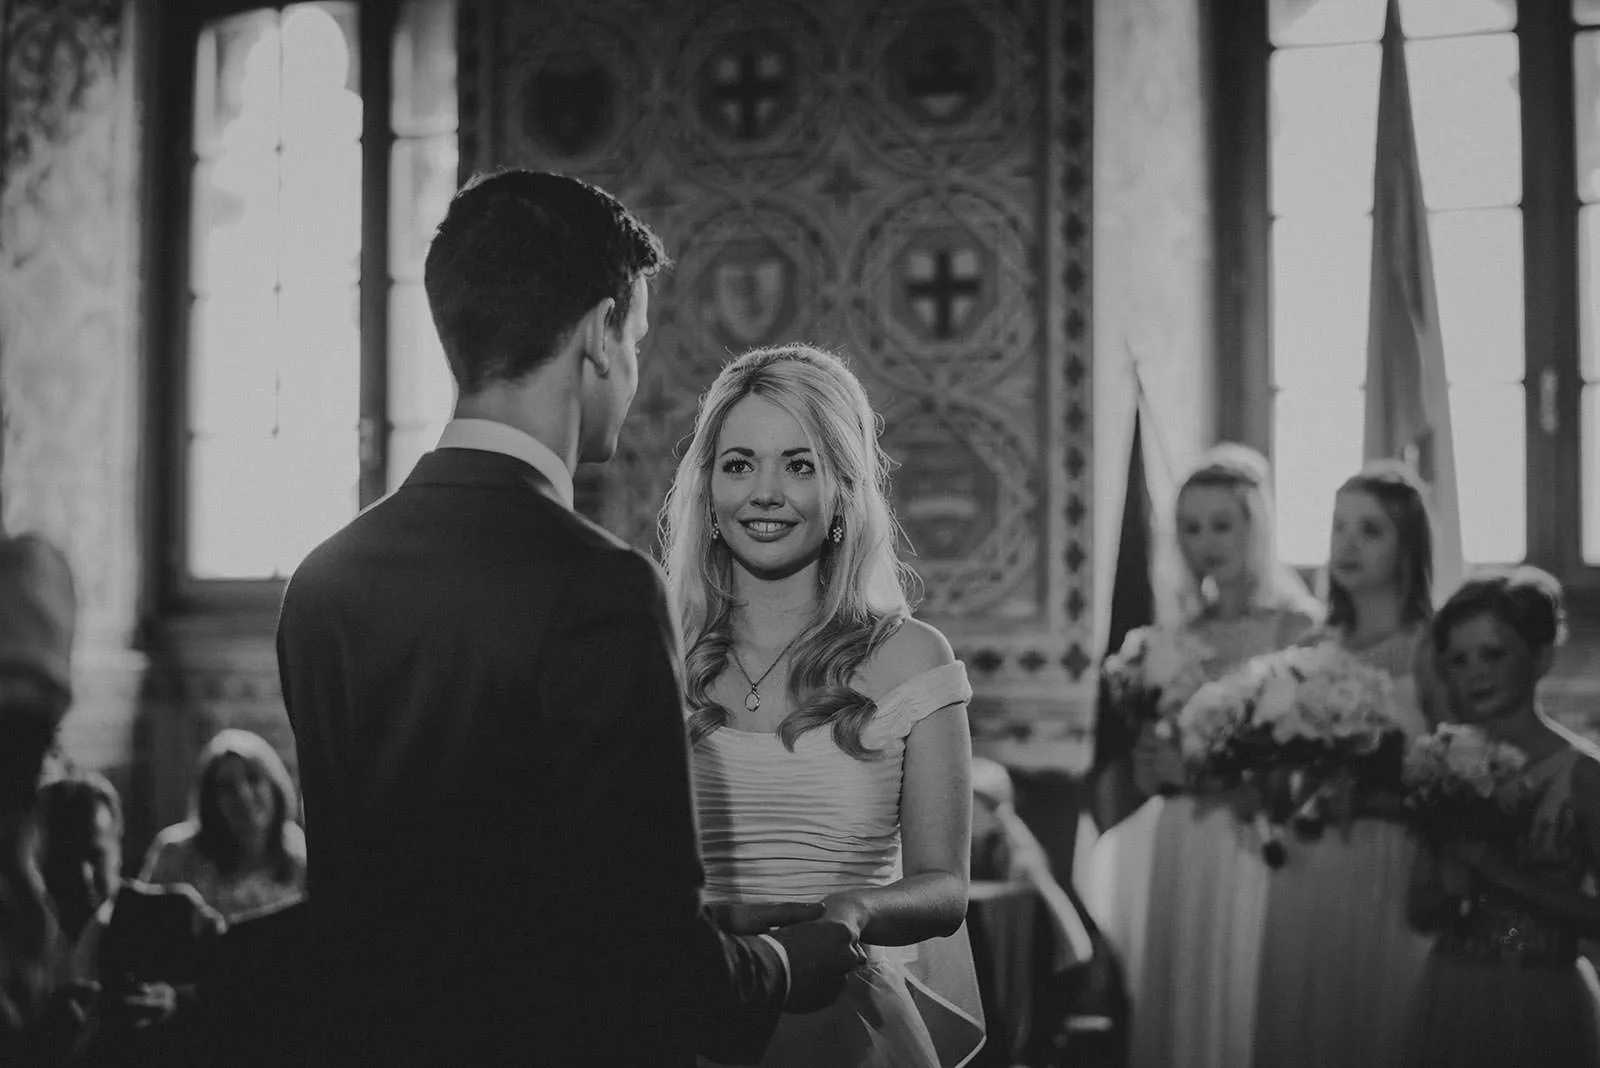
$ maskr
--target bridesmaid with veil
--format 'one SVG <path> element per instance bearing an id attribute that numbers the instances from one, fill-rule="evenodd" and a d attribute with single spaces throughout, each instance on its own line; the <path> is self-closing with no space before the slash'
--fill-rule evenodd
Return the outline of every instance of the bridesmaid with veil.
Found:
<path id="1" fill-rule="evenodd" d="M 1256 1068 L 1396 1068 L 1405 1063 L 1401 1053 L 1408 1000 L 1420 974 L 1429 943 L 1407 926 L 1407 894 L 1416 843 L 1400 819 L 1399 798 L 1380 794 L 1356 798 L 1357 813 L 1347 828 L 1331 827 L 1315 842 L 1292 841 L 1287 863 L 1271 876 L 1258 988 Z M 1438 691 L 1427 633 L 1432 615 L 1432 531 L 1421 487 L 1407 467 L 1395 461 L 1375 461 L 1337 490 L 1331 530 L 1328 622 L 1316 640 L 1333 642 L 1394 679 L 1394 715 L 1410 738 L 1426 732 L 1435 718 Z"/>
<path id="2" fill-rule="evenodd" d="M 878 421 L 858 380 L 837 356 L 797 344 L 750 351 L 726 366 L 702 399 L 693 436 L 678 469 L 663 517 L 669 598 L 686 643 L 685 691 L 707 900 L 715 905 L 820 900 L 827 916 L 847 923 L 870 954 L 831 1007 L 812 1014 L 783 1016 L 761 1065 L 845 1068 L 959 1068 L 975 1055 L 983 1041 L 982 1015 L 966 928 L 972 800 L 967 673 L 940 632 L 912 617 L 906 592 L 911 576 L 895 552 L 898 529 L 888 508 L 888 462 L 877 441 Z"/>
<path id="3" fill-rule="evenodd" d="M 1185 777 L 1174 733 L 1169 724 L 1144 727 L 1127 761 L 1140 792 L 1149 798 L 1137 812 L 1109 829 L 1092 848 L 1084 898 L 1089 909 L 1120 958 L 1131 1001 L 1130 1064 L 1135 1068 L 1231 1068 L 1248 1063 L 1254 1024 L 1251 1007 L 1268 875 L 1256 844 L 1238 822 L 1226 798 L 1183 791 Z M 1202 666 L 1206 677 L 1217 679 L 1254 657 L 1293 645 L 1314 628 L 1322 612 L 1297 575 L 1277 561 L 1269 467 L 1263 455 L 1243 445 L 1224 443 L 1209 450 L 1181 485 L 1176 502 L 1176 539 L 1184 567 L 1177 594 L 1179 623 L 1211 653 Z"/>

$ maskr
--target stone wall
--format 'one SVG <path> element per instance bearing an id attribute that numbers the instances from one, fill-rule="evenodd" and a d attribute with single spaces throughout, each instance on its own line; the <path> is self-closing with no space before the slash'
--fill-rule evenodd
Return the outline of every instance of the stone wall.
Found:
<path id="1" fill-rule="evenodd" d="M 7 532 L 38 531 L 64 547 L 79 582 L 80 636 L 76 657 L 77 702 L 63 729 L 64 751 L 78 763 L 107 770 L 125 791 L 133 788 L 144 658 L 129 649 L 138 614 L 140 565 L 138 461 L 141 443 L 138 248 L 139 122 L 134 93 L 135 9 L 123 0 L 13 0 L 0 27 L 5 99 L 0 204 L 0 517 Z"/>

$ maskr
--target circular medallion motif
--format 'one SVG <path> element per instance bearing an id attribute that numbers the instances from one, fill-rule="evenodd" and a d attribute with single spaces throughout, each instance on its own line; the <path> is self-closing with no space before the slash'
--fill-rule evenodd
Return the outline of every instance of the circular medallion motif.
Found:
<path id="1" fill-rule="evenodd" d="M 884 409 L 886 451 L 900 463 L 894 478 L 895 512 L 916 554 L 910 560 L 926 587 L 921 610 L 943 617 L 982 617 L 1001 612 L 1025 613 L 1038 611 L 1038 591 L 1035 587 L 1040 503 L 1036 482 L 1037 450 L 1026 439 L 1038 423 L 972 397 L 948 398 L 929 403 L 924 398 L 903 398 Z"/>
<path id="2" fill-rule="evenodd" d="M 916 0 L 892 0 L 875 4 L 852 37 L 847 65 L 854 75 L 843 117 L 864 145 L 888 165 L 905 173 L 924 174 L 930 169 L 986 167 L 1013 150 L 1025 150 L 1036 141 L 1028 124 L 1039 120 L 1034 72 L 1039 62 L 1042 16 L 1030 6 L 1024 13 L 1005 5 L 930 4 Z"/>
<path id="3" fill-rule="evenodd" d="M 685 373 L 702 374 L 708 383 L 729 353 L 812 334 L 812 325 L 830 317 L 833 301 L 830 284 L 835 261 L 817 224 L 774 202 L 764 202 L 745 209 L 717 205 L 709 211 L 675 270 L 674 284 L 690 306 L 685 342 L 703 351 L 690 357 L 696 366 Z"/>
<path id="4" fill-rule="evenodd" d="M 662 118 L 663 142 L 696 178 L 717 185 L 751 187 L 785 183 L 805 173 L 825 151 L 838 128 L 838 98 L 828 85 L 839 52 L 817 10 L 780 0 L 760 5 L 760 19 L 753 18 L 749 2 L 730 0 L 715 7 L 689 30 L 682 46 L 669 57 L 663 83 L 690 89 L 669 99 Z"/>
<path id="5" fill-rule="evenodd" d="M 512 5 L 507 34 L 515 44 L 501 54 L 512 69 L 506 80 L 512 94 L 504 111 L 505 142 L 510 160 L 519 165 L 578 173 L 603 185 L 634 172 L 650 151 L 648 110 L 639 103 L 645 99 L 639 75 L 648 69 L 637 38 L 625 25 L 583 16 L 558 20 L 541 5 Z"/>
<path id="6" fill-rule="evenodd" d="M 1037 286 L 1034 229 L 1021 206 L 1007 202 L 991 190 L 961 189 L 934 190 L 923 187 L 892 203 L 868 220 L 848 263 L 845 290 L 850 296 L 845 318 L 853 344 L 875 353 L 881 373 L 915 389 L 929 387 L 987 389 L 1019 360 L 1032 360 L 1039 324 L 1033 301 Z"/>

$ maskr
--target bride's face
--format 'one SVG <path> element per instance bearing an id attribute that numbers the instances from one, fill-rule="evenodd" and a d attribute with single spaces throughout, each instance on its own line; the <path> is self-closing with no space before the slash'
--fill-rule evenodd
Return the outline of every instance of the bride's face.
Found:
<path id="1" fill-rule="evenodd" d="M 760 577 L 778 578 L 796 572 L 819 557 L 830 519 L 824 512 L 818 462 L 804 429 L 786 410 L 760 397 L 748 396 L 733 406 L 726 417 L 717 440 L 710 484 L 712 513 L 733 556 L 745 569 Z"/>

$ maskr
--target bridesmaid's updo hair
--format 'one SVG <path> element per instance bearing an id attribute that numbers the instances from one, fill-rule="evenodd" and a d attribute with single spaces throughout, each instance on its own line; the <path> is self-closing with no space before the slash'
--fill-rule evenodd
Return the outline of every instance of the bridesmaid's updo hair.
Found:
<path id="1" fill-rule="evenodd" d="M 1339 487 L 1337 493 L 1360 492 L 1373 498 L 1393 522 L 1397 531 L 1399 583 L 1402 591 L 1401 616 L 1403 625 L 1425 623 L 1433 618 L 1432 593 L 1433 563 L 1432 530 L 1422 484 L 1410 466 L 1395 460 L 1379 460 L 1369 464 Z M 1354 603 L 1330 570 L 1328 578 L 1329 627 L 1348 627 L 1355 623 Z"/>
<path id="2" fill-rule="evenodd" d="M 1558 646 L 1567 638 L 1562 588 L 1558 580 L 1539 568 L 1524 565 L 1482 572 L 1467 579 L 1440 609 L 1432 623 L 1432 636 L 1435 649 L 1442 654 L 1447 649 L 1450 633 L 1455 627 L 1480 614 L 1490 615 L 1514 631 L 1534 654 Z"/>

